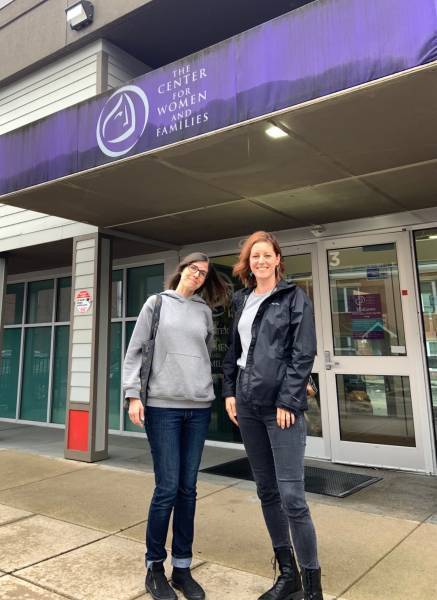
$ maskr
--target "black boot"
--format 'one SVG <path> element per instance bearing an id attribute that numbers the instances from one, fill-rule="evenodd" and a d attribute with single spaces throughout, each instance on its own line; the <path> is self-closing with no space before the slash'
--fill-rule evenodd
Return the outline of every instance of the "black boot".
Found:
<path id="1" fill-rule="evenodd" d="M 205 600 L 205 593 L 200 584 L 196 582 L 192 576 L 190 568 L 185 568 L 173 567 L 173 570 L 171 580 L 173 587 L 182 592 L 185 597 L 189 600 Z"/>
<path id="2" fill-rule="evenodd" d="M 273 587 L 263 594 L 258 600 L 303 600 L 303 595 L 302 584 L 294 555 L 289 547 L 283 547 L 274 549 L 276 559 L 280 570 L 280 574 Z"/>
<path id="3" fill-rule="evenodd" d="M 177 600 L 177 596 L 172 588 L 169 584 L 166 577 L 163 564 L 163 560 L 159 562 L 153 562 L 147 570 L 145 585 L 146 589 L 151 595 L 154 600 Z"/>
<path id="4" fill-rule="evenodd" d="M 321 572 L 320 568 L 318 569 L 302 569 L 302 580 L 304 588 L 305 595 L 303 600 L 323 600 L 323 597 L 321 583 Z"/>

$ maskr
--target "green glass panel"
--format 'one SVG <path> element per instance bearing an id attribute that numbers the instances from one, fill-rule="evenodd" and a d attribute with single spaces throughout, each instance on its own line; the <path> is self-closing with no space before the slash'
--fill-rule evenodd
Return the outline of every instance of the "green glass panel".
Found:
<path id="1" fill-rule="evenodd" d="M 222 366 L 222 362 L 226 351 L 228 347 L 227 343 L 230 324 L 233 317 L 230 306 L 225 309 L 218 308 L 213 311 L 215 332 L 214 345 L 211 357 L 212 368 L 214 387 L 216 399 L 212 406 L 212 413 L 210 427 L 207 439 L 241 443 L 241 436 L 238 428 L 232 424 L 225 410 L 222 394 L 222 385 L 223 381 Z M 229 255 L 213 258 L 212 260 L 216 269 L 231 284 L 234 291 L 241 288 L 241 283 L 232 277 L 232 268 L 238 258 L 234 255 Z"/>
<path id="2" fill-rule="evenodd" d="M 28 328 L 25 333 L 25 345 L 20 419 L 45 422 L 47 417 L 48 386 L 49 378 L 51 327 L 36 327 L 34 328 Z"/>
<path id="3" fill-rule="evenodd" d="M 21 328 L 4 329 L 3 340 L 3 348 L 0 363 L 0 417 L 16 419 L 16 408 L 20 354 Z"/>
<path id="4" fill-rule="evenodd" d="M 123 315 L 123 270 L 116 270 L 112 272 L 112 279 L 111 302 L 111 318 L 121 318 Z"/>
<path id="5" fill-rule="evenodd" d="M 57 298 L 56 315 L 56 321 L 61 322 L 70 322 L 71 304 L 71 277 L 65 277 L 58 280 Z"/>
<path id="6" fill-rule="evenodd" d="M 42 281 L 30 282 L 28 285 L 28 295 L 27 304 L 26 323 L 48 323 L 52 322 L 53 314 L 53 300 L 54 280 L 46 280 Z"/>
<path id="7" fill-rule="evenodd" d="M 128 416 L 126 408 L 124 411 L 124 430 L 127 431 L 139 432 L 143 429 L 139 427 L 134 425 L 133 425 Z M 126 323 L 126 346 L 125 351 L 128 345 L 134 328 L 137 321 L 130 321 Z"/>
<path id="8" fill-rule="evenodd" d="M 4 321 L 5 325 L 20 324 L 22 323 L 22 319 L 24 296 L 24 283 L 19 283 L 17 284 L 13 284 L 7 285 L 6 291 Z"/>
<path id="9" fill-rule="evenodd" d="M 162 264 L 127 269 L 127 317 L 137 317 L 144 303 L 150 295 L 160 292 L 163 288 L 164 268 Z"/>
<path id="10" fill-rule="evenodd" d="M 121 371 L 121 355 L 122 333 L 122 324 L 119 322 L 111 324 L 111 337 L 110 358 L 109 381 L 109 428 L 118 430 L 120 427 L 120 415 Z"/>
<path id="11" fill-rule="evenodd" d="M 54 352 L 53 375 L 52 407 L 51 422 L 61 424 L 65 423 L 66 400 L 67 390 L 68 368 L 69 336 L 69 326 L 57 326 L 55 329 L 55 347 Z"/>

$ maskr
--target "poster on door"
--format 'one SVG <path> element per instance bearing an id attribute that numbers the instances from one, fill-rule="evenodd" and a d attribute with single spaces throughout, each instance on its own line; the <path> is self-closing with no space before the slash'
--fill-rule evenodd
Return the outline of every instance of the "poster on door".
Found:
<path id="1" fill-rule="evenodd" d="M 349 297 L 349 306 L 352 322 L 352 335 L 354 339 L 383 339 L 385 334 L 382 313 L 381 299 L 380 294 L 375 293 L 373 294 L 365 294 L 353 295 Z"/>

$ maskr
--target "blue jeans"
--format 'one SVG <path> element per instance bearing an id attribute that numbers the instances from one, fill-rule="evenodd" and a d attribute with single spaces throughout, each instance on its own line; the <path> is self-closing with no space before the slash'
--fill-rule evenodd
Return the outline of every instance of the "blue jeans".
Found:
<path id="1" fill-rule="evenodd" d="M 211 416 L 211 408 L 187 409 L 147 407 L 145 427 L 152 453 L 155 477 L 155 488 L 149 511 L 146 533 L 146 566 L 153 562 L 165 560 L 167 555 L 165 545 L 171 514 L 173 510 L 172 564 L 177 567 L 185 568 L 190 566 L 192 558 L 192 548 L 194 533 L 194 521 L 196 501 L 196 488 L 198 471 Z"/>
<path id="2" fill-rule="evenodd" d="M 305 499 L 304 478 L 304 456 L 306 441 L 306 423 L 303 415 L 297 417 L 294 425 L 283 430 L 276 423 L 276 408 L 257 409 L 238 401 L 238 385 L 237 387 L 237 416 L 241 434 L 257 487 L 257 493 L 260 498 L 264 517 L 274 548 L 291 546 L 290 533 L 291 529 L 293 543 L 300 566 L 311 570 L 319 568 L 316 535 L 308 506 Z"/>

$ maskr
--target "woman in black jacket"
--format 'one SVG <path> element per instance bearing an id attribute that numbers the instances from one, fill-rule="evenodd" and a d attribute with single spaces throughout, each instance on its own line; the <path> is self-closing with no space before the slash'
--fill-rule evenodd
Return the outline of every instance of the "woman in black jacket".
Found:
<path id="1" fill-rule="evenodd" d="M 302 289 L 283 280 L 284 266 L 280 246 L 272 234 L 260 231 L 251 235 L 243 244 L 239 260 L 232 271 L 247 287 L 234 295 L 234 317 L 229 336 L 229 347 L 223 364 L 226 410 L 231 421 L 239 427 L 255 480 L 265 520 L 280 569 L 280 575 L 271 589 L 262 595 L 258 600 L 323 600 L 315 530 L 305 498 L 304 481 L 304 456 L 306 440 L 306 425 L 303 412 L 307 410 L 306 389 L 316 352 L 316 344 L 313 313 L 310 301 Z M 301 570 L 299 574 L 290 539 L 290 530 Z"/>

